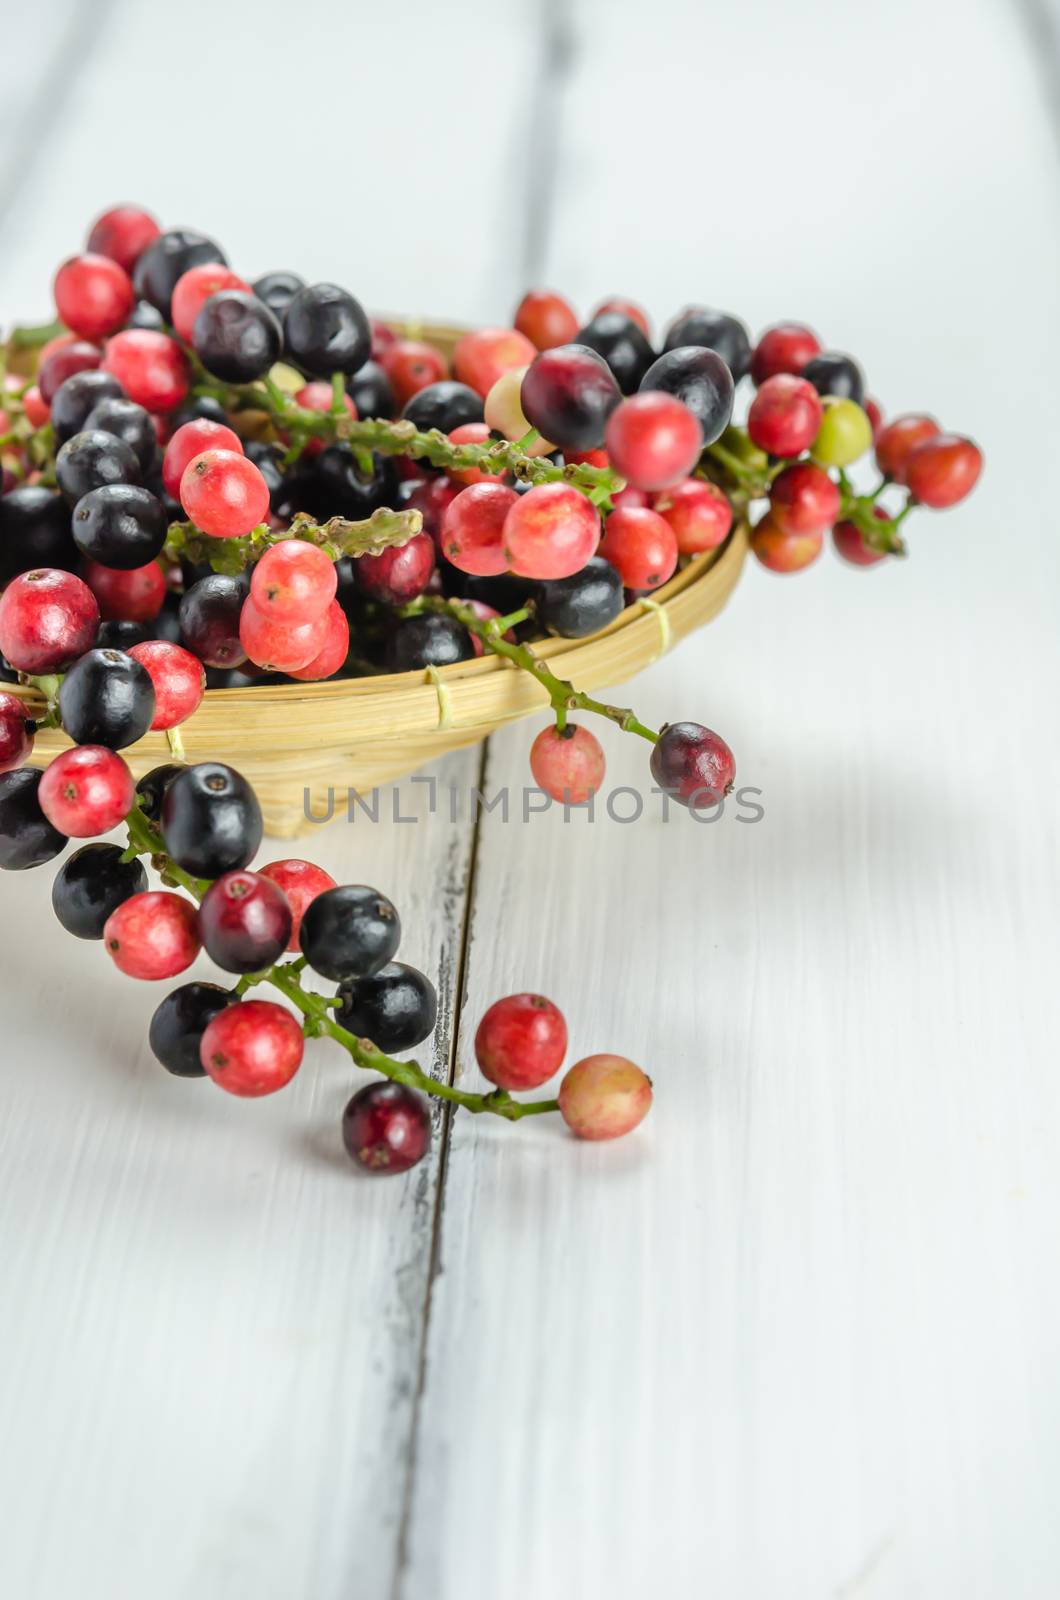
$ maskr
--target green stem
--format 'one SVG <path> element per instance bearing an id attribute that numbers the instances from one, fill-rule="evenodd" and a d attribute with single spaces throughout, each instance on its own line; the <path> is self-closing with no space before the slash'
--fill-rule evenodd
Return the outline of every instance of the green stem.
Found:
<path id="1" fill-rule="evenodd" d="M 243 570 L 271 546 L 295 538 L 318 545 L 335 560 L 342 556 L 377 554 L 389 547 L 404 544 L 422 530 L 422 514 L 415 509 L 395 510 L 380 507 L 368 519 L 354 520 L 336 516 L 321 524 L 304 514 L 296 515 L 288 530 L 274 531 L 262 524 L 241 538 L 221 539 L 205 535 L 190 522 L 175 522 L 169 525 L 165 557 L 175 563 L 183 554 L 194 561 L 207 561 L 218 571 L 231 573 Z"/>

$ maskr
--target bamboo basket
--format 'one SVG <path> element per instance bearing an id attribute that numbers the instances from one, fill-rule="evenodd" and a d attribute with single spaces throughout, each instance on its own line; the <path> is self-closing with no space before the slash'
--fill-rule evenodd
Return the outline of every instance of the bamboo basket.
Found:
<path id="1" fill-rule="evenodd" d="M 291 839 L 316 827 L 313 817 L 344 814 L 347 789 L 362 794 L 413 771 L 445 752 L 477 743 L 504 724 L 539 711 L 548 704 L 548 694 L 528 673 L 495 656 L 441 668 L 434 677 L 420 671 L 326 682 L 211 690 L 180 731 L 187 761 L 229 761 L 255 786 L 269 835 Z M 710 621 L 725 605 L 739 577 L 748 546 L 747 528 L 739 524 L 721 548 L 693 558 L 647 601 L 632 604 L 606 629 L 582 641 L 553 638 L 534 646 L 538 656 L 579 689 L 592 690 L 627 681 L 692 630 Z M 151 733 L 121 753 L 137 777 L 173 757 L 165 733 Z M 448 357 L 464 329 L 393 321 L 399 332 L 435 343 Z M 60 730 L 46 730 L 37 734 L 32 761 L 42 767 L 71 744 Z M 42 709 L 41 697 L 31 688 L 15 687 L 31 712 Z"/>

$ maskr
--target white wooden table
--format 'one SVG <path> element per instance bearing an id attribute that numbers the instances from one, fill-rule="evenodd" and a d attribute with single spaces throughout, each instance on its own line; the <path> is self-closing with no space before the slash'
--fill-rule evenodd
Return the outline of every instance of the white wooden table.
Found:
<path id="1" fill-rule="evenodd" d="M 378 1600 L 625 1600 L 645 1594 L 719 1595 L 731 1600 L 1046 1600 L 1060 1592 L 1060 1401 L 1057 740 L 1057 151 L 1042 7 L 972 0 L 690 6 L 686 0 L 340 8 L 188 1 L 178 8 L 47 0 L 4 26 L 21 74 L 1 107 L 0 307 L 4 321 L 47 314 L 49 272 L 104 204 L 127 196 L 222 237 L 236 266 L 336 277 L 377 307 L 504 321 L 529 280 L 559 284 L 585 309 L 608 292 L 641 297 L 660 321 L 689 299 L 735 309 L 754 325 L 799 316 L 860 357 L 888 411 L 926 407 L 985 443 L 989 470 L 968 507 L 914 523 L 909 563 L 858 574 L 831 560 L 790 581 L 751 569 L 723 618 L 639 679 L 630 694 L 643 718 L 697 717 L 724 732 L 767 811 L 760 825 L 536 820 L 336 826 L 310 845 L 340 879 L 376 882 L 402 908 L 406 957 L 436 974 L 445 1001 L 435 1057 L 475 1084 L 472 1030 L 486 1003 L 515 988 L 541 988 L 567 1010 L 574 1056 L 614 1048 L 653 1073 L 657 1107 L 637 1136 L 611 1148 L 578 1146 L 553 1125 L 442 1124 L 430 1160 L 402 1182 L 360 1181 L 341 1155 L 336 1122 L 355 1075 L 320 1044 L 287 1094 L 245 1105 L 158 1070 L 144 1039 L 155 998 L 52 923 L 48 871 L 3 877 L 0 1061 L 0 1593 L 15 1600 Z M 531 728 L 490 742 L 487 782 L 522 785 Z M 608 737 L 609 782 L 647 788 L 642 748 Z M 475 751 L 445 762 L 439 779 L 467 786 L 481 774 Z"/>

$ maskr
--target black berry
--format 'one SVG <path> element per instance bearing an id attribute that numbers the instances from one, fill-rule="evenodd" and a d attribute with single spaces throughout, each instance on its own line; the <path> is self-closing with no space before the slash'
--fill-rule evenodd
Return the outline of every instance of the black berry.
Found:
<path id="1" fill-rule="evenodd" d="M 401 930 L 400 919 L 394 905 L 376 889 L 361 885 L 337 887 L 323 892 L 310 902 L 303 916 L 300 932 L 300 946 L 309 964 L 321 975 L 334 981 L 370 977 L 391 961 L 399 946 Z"/>
<path id="2" fill-rule="evenodd" d="M 139 661 L 119 650 L 96 648 L 80 657 L 66 673 L 59 691 L 59 709 L 64 729 L 76 744 L 103 745 L 116 751 L 137 741 L 148 731 L 155 712 L 155 693 L 151 677 Z"/>
<path id="3" fill-rule="evenodd" d="M 165 997 L 152 1016 L 149 1032 L 149 1044 L 156 1058 L 169 1072 L 181 1077 L 202 1077 L 207 1076 L 200 1060 L 200 1044 L 202 1036 L 210 1022 L 234 1000 L 232 992 L 212 983 L 192 982 L 181 986 Z"/>
<path id="4" fill-rule="evenodd" d="M 116 845 L 94 842 L 81 847 L 69 857 L 57 873 L 52 886 L 52 903 L 56 916 L 66 931 L 81 939 L 101 939 L 106 921 L 114 910 L 133 895 L 148 890 L 148 876 L 142 864 L 137 858 L 124 862 L 122 849 Z"/>
<path id="5" fill-rule="evenodd" d="M 239 773 L 222 763 L 201 763 L 188 768 L 167 787 L 162 804 L 161 829 L 167 852 L 190 874 L 212 879 L 248 865 L 260 845 L 263 829 L 261 810 L 253 789 Z"/>
<path id="6" fill-rule="evenodd" d="M 390 1053 L 414 1048 L 429 1036 L 435 1027 L 437 1016 L 437 996 L 433 985 L 423 973 L 403 963 L 390 962 L 372 976 L 344 982 L 337 991 L 343 1004 L 336 1014 L 336 1021 L 359 1037 L 368 1038 L 383 1052 Z"/>
<path id="7" fill-rule="evenodd" d="M 369 357 L 371 350 L 371 332 L 368 318 L 358 301 L 346 291 L 333 284 L 318 283 L 297 291 L 291 299 L 284 318 L 284 336 L 287 353 L 296 365 L 315 376 L 328 376 L 337 371 L 349 374 L 357 371 Z"/>

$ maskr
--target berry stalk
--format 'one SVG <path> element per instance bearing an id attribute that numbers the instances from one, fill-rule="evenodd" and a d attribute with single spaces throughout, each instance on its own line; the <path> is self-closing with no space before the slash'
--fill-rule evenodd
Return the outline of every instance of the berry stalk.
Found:
<path id="1" fill-rule="evenodd" d="M 321 525 L 304 513 L 298 513 L 287 530 L 275 532 L 262 523 L 245 536 L 234 538 L 220 538 L 204 534 L 192 521 L 169 524 L 164 556 L 174 563 L 183 555 L 197 562 L 208 561 L 216 571 L 230 573 L 244 570 L 270 547 L 294 539 L 318 545 L 334 562 L 344 556 L 378 555 L 387 548 L 403 545 L 422 531 L 422 514 L 416 509 L 396 510 L 380 507 L 367 519 L 351 520 L 336 515 Z"/>

